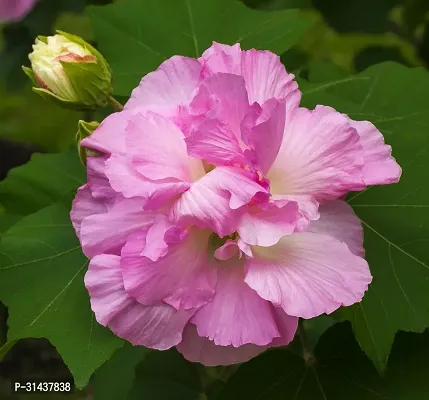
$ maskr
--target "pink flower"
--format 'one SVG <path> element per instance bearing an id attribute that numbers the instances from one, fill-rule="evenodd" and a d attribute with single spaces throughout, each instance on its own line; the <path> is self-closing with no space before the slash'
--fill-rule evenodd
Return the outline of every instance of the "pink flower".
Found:
<path id="1" fill-rule="evenodd" d="M 2 0 L 0 3 L 0 21 L 17 21 L 25 17 L 39 0 Z"/>
<path id="2" fill-rule="evenodd" d="M 294 338 L 298 317 L 311 318 L 360 301 L 372 279 L 364 255 L 362 226 L 349 205 L 339 199 L 350 191 L 363 189 L 368 185 L 393 183 L 399 179 L 401 171 L 379 131 L 370 122 L 356 122 L 328 107 L 319 106 L 313 111 L 298 107 L 301 95 L 293 75 L 287 73 L 276 55 L 265 51 L 241 51 L 239 45 L 227 46 L 214 43 L 199 60 L 176 56 L 164 62 L 158 70 L 145 76 L 122 111 L 109 116 L 82 145 L 103 155 L 87 159 L 88 181 L 78 192 L 70 215 L 90 264 L 85 280 L 97 321 L 134 344 L 160 349 L 176 346 L 187 359 L 209 365 L 231 364 L 246 361 L 270 347 L 286 345 Z"/>

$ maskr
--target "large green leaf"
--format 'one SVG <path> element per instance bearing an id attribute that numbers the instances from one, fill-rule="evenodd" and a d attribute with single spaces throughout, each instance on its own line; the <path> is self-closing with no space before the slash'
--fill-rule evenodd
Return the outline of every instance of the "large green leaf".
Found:
<path id="1" fill-rule="evenodd" d="M 205 49 L 209 47 L 213 41 L 229 44 L 240 42 L 243 48 L 259 48 L 271 50 L 280 54 L 293 45 L 309 25 L 308 21 L 301 19 L 297 10 L 287 10 L 274 12 L 253 10 L 236 0 L 128 0 L 127 2 L 101 7 L 88 8 L 93 22 L 97 41 L 113 70 L 115 94 L 128 95 L 146 73 L 156 69 L 164 60 L 176 54 L 194 57 L 199 57 Z"/>
<path id="2" fill-rule="evenodd" d="M 9 214 L 1 210 L 0 211 L 0 240 L 2 235 L 2 234 L 9 229 L 9 227 L 18 222 L 21 217 L 13 214 Z"/>
<path id="3" fill-rule="evenodd" d="M 7 231 L 0 244 L 0 299 L 9 309 L 8 327 L 8 341 L 29 337 L 45 337 L 55 346 L 72 373 L 79 388 L 85 386 L 94 370 L 107 360 L 122 342 L 109 331 L 97 324 L 90 307 L 87 291 L 84 286 L 83 279 L 87 267 L 88 261 L 82 253 L 76 236 L 69 219 L 69 209 L 59 202 L 24 218 Z"/>
<path id="4" fill-rule="evenodd" d="M 94 400 L 111 400 L 126 399 L 133 385 L 135 378 L 135 367 L 152 351 L 142 346 L 132 346 L 129 342 L 125 342 L 123 346 L 117 350 L 111 358 L 96 371 L 93 383 L 93 394 Z"/>
<path id="5" fill-rule="evenodd" d="M 368 188 L 365 192 L 351 195 L 349 201 L 364 224 L 366 254 L 374 279 L 362 302 L 344 310 L 344 315 L 351 320 L 359 343 L 380 371 L 384 370 L 395 333 L 400 329 L 418 332 L 429 326 L 429 253 L 427 249 L 429 234 L 429 186 L 426 181 L 429 168 L 429 73 L 422 69 L 410 69 L 394 63 L 385 63 L 373 67 L 358 75 L 327 82 L 303 85 L 304 105 L 311 107 L 317 104 L 331 105 L 355 119 L 366 119 L 372 121 L 383 133 L 387 143 L 393 147 L 393 154 L 404 171 L 399 184 Z"/>
<path id="6" fill-rule="evenodd" d="M 421 400 L 429 397 L 429 387 L 427 380 L 429 365 L 426 358 L 429 351 L 429 334 L 400 333 L 393 349 L 387 376 L 382 379 L 355 341 L 348 323 L 342 323 L 330 328 L 322 337 L 315 350 L 313 362 L 306 363 L 303 358 L 287 349 L 269 351 L 245 364 L 230 379 L 216 400 L 234 400 L 238 399 L 257 400 Z"/>
<path id="7" fill-rule="evenodd" d="M 83 184 L 85 177 L 85 170 L 80 161 L 76 150 L 54 154 L 35 154 L 29 162 L 22 166 L 12 169 L 5 180 L 0 183 L 0 203 L 8 212 L 22 215 L 26 215 L 36 211 L 57 201 L 63 196 Z"/>
<path id="8" fill-rule="evenodd" d="M 137 367 L 135 383 L 127 400 L 140 400 L 144 399 L 157 400 L 205 400 L 206 397 L 202 390 L 200 381 L 197 369 L 195 365 L 185 360 L 176 350 L 172 349 L 173 350 L 150 352 Z"/>

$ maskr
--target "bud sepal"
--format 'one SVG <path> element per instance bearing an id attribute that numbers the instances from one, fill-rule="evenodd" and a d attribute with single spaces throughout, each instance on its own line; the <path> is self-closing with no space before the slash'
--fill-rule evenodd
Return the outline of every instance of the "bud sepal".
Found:
<path id="1" fill-rule="evenodd" d="M 34 84 L 33 90 L 45 98 L 67 108 L 78 109 L 93 109 L 97 107 L 107 107 L 111 93 L 111 70 L 103 56 L 92 46 L 77 36 L 58 30 L 56 35 L 49 37 L 39 36 L 33 48 L 34 50 L 29 56 L 33 68 L 23 67 L 24 71 Z"/>
<path id="2" fill-rule="evenodd" d="M 88 122 L 83 120 L 79 120 L 78 125 L 78 130 L 76 136 L 76 140 L 78 148 L 78 153 L 82 164 L 86 166 L 86 162 L 87 156 L 101 156 L 101 153 L 96 152 L 96 151 L 84 148 L 80 144 L 81 140 L 89 136 L 97 129 L 100 124 L 99 122 L 95 121 Z"/>

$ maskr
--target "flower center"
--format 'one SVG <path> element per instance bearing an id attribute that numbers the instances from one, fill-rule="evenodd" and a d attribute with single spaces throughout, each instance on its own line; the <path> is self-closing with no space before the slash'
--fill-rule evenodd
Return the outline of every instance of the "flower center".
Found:
<path id="1" fill-rule="evenodd" d="M 231 234 L 231 235 L 220 238 L 216 233 L 212 233 L 209 238 L 209 249 L 210 253 L 214 253 L 217 249 L 221 247 L 225 244 L 227 240 L 235 240 L 238 238 L 238 234 L 239 233 L 235 232 Z"/>

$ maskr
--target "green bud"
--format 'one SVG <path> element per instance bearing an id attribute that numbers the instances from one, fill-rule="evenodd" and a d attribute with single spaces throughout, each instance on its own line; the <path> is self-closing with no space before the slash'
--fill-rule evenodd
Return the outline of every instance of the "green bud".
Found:
<path id="1" fill-rule="evenodd" d="M 83 148 L 80 144 L 81 140 L 91 135 L 94 131 L 100 125 L 98 121 L 87 122 L 79 119 L 78 126 L 78 130 L 76 135 L 76 139 L 78 147 L 78 151 L 80 159 L 83 165 L 86 165 L 86 160 L 87 156 L 98 156 L 101 155 L 97 152 L 89 149 Z"/>
<path id="2" fill-rule="evenodd" d="M 31 68 L 23 67 L 24 71 L 34 84 L 33 90 L 45 98 L 51 100 L 64 107 L 76 109 L 92 109 L 98 106 L 105 107 L 108 103 L 108 99 L 111 93 L 111 73 L 110 68 L 103 56 L 92 46 L 79 37 L 58 30 L 56 35 L 47 37 L 39 36 L 33 46 L 33 52 L 28 55 L 31 62 Z"/>

